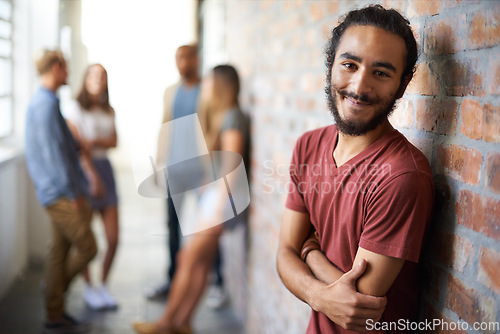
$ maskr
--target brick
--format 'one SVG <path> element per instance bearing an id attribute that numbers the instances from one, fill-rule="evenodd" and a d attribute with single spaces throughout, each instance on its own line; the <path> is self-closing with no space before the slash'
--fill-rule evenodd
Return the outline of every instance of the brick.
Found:
<path id="1" fill-rule="evenodd" d="M 489 154 L 486 161 L 485 174 L 485 182 L 487 187 L 491 190 L 497 193 L 500 193 L 500 153 L 495 152 Z"/>
<path id="2" fill-rule="evenodd" d="M 328 1 L 326 4 L 326 14 L 330 16 L 331 15 L 338 14 L 339 10 L 339 1 Z"/>
<path id="3" fill-rule="evenodd" d="M 490 104 L 481 105 L 477 100 L 467 99 L 462 103 L 461 110 L 461 124 L 460 129 L 462 133 L 470 138 L 478 140 L 484 139 L 484 140 L 492 142 L 500 142 L 500 106 L 495 107 Z"/>
<path id="4" fill-rule="evenodd" d="M 444 8 L 449 9 L 459 6 L 462 2 L 462 0 L 444 0 L 443 4 L 444 6 Z"/>
<path id="5" fill-rule="evenodd" d="M 424 52 L 431 55 L 442 54 L 452 54 L 465 49 L 465 44 L 464 39 L 460 36 L 463 36 L 465 30 L 466 18 L 466 14 L 462 14 L 429 23 L 425 28 L 425 39 Z"/>
<path id="6" fill-rule="evenodd" d="M 493 239 L 500 240 L 500 201 L 495 200 L 491 198 L 486 198 L 486 218 L 484 223 L 484 227 L 483 234 Z"/>
<path id="7" fill-rule="evenodd" d="M 273 0 L 262 0 L 260 3 L 260 9 L 263 10 L 267 10 L 272 6 L 275 1 Z"/>
<path id="8" fill-rule="evenodd" d="M 470 241 L 452 233 L 444 232 L 437 232 L 432 238 L 434 253 L 436 255 L 435 259 L 442 263 L 442 264 L 459 272 L 463 272 L 466 265 L 474 252 L 474 247 Z"/>
<path id="9" fill-rule="evenodd" d="M 319 21 L 324 18 L 325 15 L 324 2 L 322 1 L 318 2 L 314 2 L 310 4 L 309 10 L 310 18 L 312 22 L 316 22 Z"/>
<path id="10" fill-rule="evenodd" d="M 497 45 L 500 43 L 500 5 L 497 3 L 490 8 L 476 12 L 472 17 L 469 28 L 469 32 L 467 42 L 467 47 L 470 49 L 475 49 L 489 47 Z"/>
<path id="11" fill-rule="evenodd" d="M 485 84 L 486 76 L 480 64 L 484 63 L 486 60 L 478 58 L 479 59 L 465 59 L 460 61 L 453 59 L 448 59 L 443 62 L 441 68 L 445 89 L 446 95 L 451 96 L 464 96 L 468 95 L 481 96 L 485 96 Z"/>
<path id="12" fill-rule="evenodd" d="M 404 10 L 404 1 L 402 0 L 385 0 L 382 2 L 382 6 L 387 9 L 395 9 L 401 12 L 405 11 Z"/>
<path id="13" fill-rule="evenodd" d="M 452 244 L 452 249 L 453 249 L 451 261 L 452 260 L 451 265 L 453 269 L 459 272 L 463 272 L 469 260 L 472 261 L 472 254 L 474 254 L 475 247 L 472 245 L 470 241 L 457 235 L 453 235 Z"/>
<path id="14" fill-rule="evenodd" d="M 484 139 L 485 125 L 484 123 L 485 117 L 481 104 L 478 101 L 467 99 L 463 101 L 461 108 L 461 122 L 460 131 L 465 135 L 473 139 Z"/>
<path id="15" fill-rule="evenodd" d="M 457 218 L 457 223 L 493 239 L 500 240 L 500 228 L 499 224 L 500 220 L 500 202 L 492 198 L 480 196 L 480 194 L 474 193 L 468 190 L 462 190 L 459 194 L 457 201 L 455 205 L 455 210 Z"/>
<path id="16" fill-rule="evenodd" d="M 480 152 L 472 148 L 467 148 L 463 146 L 451 145 L 446 147 L 439 145 L 437 149 L 438 173 L 449 176 L 455 179 L 469 184 L 476 185 L 479 183 L 482 159 L 482 156 Z"/>
<path id="17" fill-rule="evenodd" d="M 427 302 L 424 303 L 423 315 L 424 319 L 427 319 L 427 321 L 432 322 L 436 319 L 439 319 L 443 325 L 435 327 L 432 333 L 439 334 L 466 334 L 468 331 L 461 329 L 451 330 L 449 324 L 447 328 L 445 323 L 450 324 L 454 321 L 445 316 L 442 312 L 437 311 L 434 305 Z"/>
<path id="18" fill-rule="evenodd" d="M 481 247 L 480 259 L 480 263 L 478 275 L 478 280 L 490 289 L 495 291 L 496 293 L 500 295 L 500 253 L 493 250 L 487 248 Z"/>
<path id="19" fill-rule="evenodd" d="M 412 127 L 414 121 L 413 110 L 413 102 L 406 99 L 400 99 L 395 110 L 394 110 L 389 119 L 392 125 L 399 128 L 408 128 Z"/>
<path id="20" fill-rule="evenodd" d="M 500 95 L 500 56 L 499 58 L 497 52 L 493 52 L 490 56 L 490 65 L 488 92 L 489 94 Z"/>
<path id="21" fill-rule="evenodd" d="M 303 16 L 299 14 L 294 14 L 296 15 L 292 15 L 287 21 L 287 23 L 285 26 L 284 24 L 285 30 L 284 32 L 294 30 L 300 27 L 300 28 L 304 27 Z"/>
<path id="22" fill-rule="evenodd" d="M 411 17 L 415 17 L 429 15 L 435 15 L 439 13 L 441 9 L 441 1 L 421 1 L 418 0 L 409 2 L 408 15 L 411 19 Z"/>
<path id="23" fill-rule="evenodd" d="M 440 134 L 455 134 L 457 125 L 457 115 L 458 103 L 453 100 L 446 100 L 442 101 L 435 99 L 419 99 L 417 103 L 417 129 Z"/>
<path id="24" fill-rule="evenodd" d="M 489 328 L 481 331 L 481 333 L 490 334 L 498 334 L 499 325 L 497 321 L 497 304 L 493 296 L 487 296 L 479 295 L 480 306 L 480 310 L 482 317 L 482 322 L 488 324 Z"/>
<path id="25" fill-rule="evenodd" d="M 422 25 L 420 23 L 416 22 L 415 23 L 411 23 L 411 28 L 414 35 L 417 43 L 417 47 L 420 52 L 422 45 L 422 40 L 421 29 Z"/>
<path id="26" fill-rule="evenodd" d="M 457 278 L 450 274 L 448 277 L 448 283 L 446 301 L 446 307 L 454 311 L 459 316 L 470 324 L 481 321 L 482 316 L 481 316 L 479 299 L 475 290 L 467 287 Z"/>
<path id="27" fill-rule="evenodd" d="M 462 190 L 459 194 L 457 201 L 455 205 L 455 210 L 457 218 L 457 223 L 466 227 L 474 230 L 480 232 L 484 230 L 484 222 L 486 219 L 486 211 L 484 199 L 478 194 L 472 192 L 468 190 Z"/>
<path id="28" fill-rule="evenodd" d="M 484 105 L 485 119 L 486 129 L 485 140 L 489 142 L 493 142 L 497 143 L 500 142 L 500 106 L 494 106 L 490 104 Z"/>
<path id="29" fill-rule="evenodd" d="M 423 95 L 434 96 L 438 95 L 439 91 L 439 87 L 438 78 L 435 69 L 435 63 L 426 63 L 428 62 L 418 64 L 417 69 L 415 73 L 413 78 L 407 88 L 406 93 L 413 94 L 418 94 Z"/>
<path id="30" fill-rule="evenodd" d="M 298 110 L 303 111 L 310 112 L 314 110 L 315 109 L 316 103 L 314 99 L 310 98 L 297 98 L 297 104 Z"/>

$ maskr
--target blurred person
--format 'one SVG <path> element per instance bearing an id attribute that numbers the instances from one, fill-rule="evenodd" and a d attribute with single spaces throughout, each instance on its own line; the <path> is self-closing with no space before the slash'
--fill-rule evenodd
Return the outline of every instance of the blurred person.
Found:
<path id="1" fill-rule="evenodd" d="M 326 51 L 327 79 L 326 91 L 330 110 L 337 124 L 308 132 L 299 138 L 294 151 L 290 170 L 291 182 L 281 229 L 277 258 L 277 270 L 284 284 L 295 296 L 311 306 L 312 312 L 307 333 L 347 333 L 360 332 L 387 333 L 373 324 L 397 322 L 401 319 L 416 321 L 418 301 L 418 262 L 427 227 L 432 217 L 434 188 L 430 166 L 425 156 L 400 133 L 391 126 L 388 117 L 412 78 L 418 54 L 416 41 L 408 21 L 398 11 L 385 9 L 378 4 L 349 12 L 334 29 Z M 311 166 L 321 167 L 312 173 Z"/>
<path id="2" fill-rule="evenodd" d="M 200 88 L 200 78 L 198 74 L 198 54 L 197 45 L 181 45 L 177 50 L 175 56 L 176 64 L 181 80 L 177 83 L 167 88 L 164 94 L 164 101 L 163 124 L 192 114 L 199 113 L 201 106 L 199 98 Z M 166 281 L 154 288 L 147 289 L 145 297 L 152 299 L 167 296 L 177 265 L 177 254 L 180 248 L 181 242 L 179 220 L 171 197 L 169 196 L 166 201 L 169 256 L 169 264 L 167 268 Z M 169 162 L 182 160 L 186 152 L 200 152 L 194 133 L 194 128 L 174 129 L 171 138 L 164 138 L 159 136 L 158 141 L 157 165 L 169 165 Z M 225 302 L 227 297 L 223 285 L 223 278 L 220 270 L 221 266 L 221 257 L 217 256 L 214 287 L 210 291 L 209 304 L 214 307 L 221 307 Z M 200 167 L 191 163 L 192 171 L 186 171 L 185 175 L 201 175 Z M 186 180 L 187 184 L 194 180 Z"/>
<path id="3" fill-rule="evenodd" d="M 104 185 L 104 195 L 99 197 L 91 197 L 91 204 L 93 211 L 98 212 L 103 222 L 107 243 L 107 248 L 102 265 L 101 282 L 100 286 L 94 287 L 91 281 L 91 277 L 88 267 L 84 270 L 83 274 L 86 284 L 83 295 L 85 302 L 93 310 L 107 309 L 114 309 L 118 306 L 116 300 L 108 291 L 107 282 L 111 266 L 116 252 L 119 236 L 118 211 L 117 205 L 118 201 L 113 170 L 107 155 L 107 149 L 117 147 L 117 136 L 115 126 L 115 113 L 109 101 L 107 72 L 101 64 L 93 64 L 87 68 L 80 91 L 76 99 L 63 112 L 69 127 L 78 143 L 90 153 L 96 170 Z"/>
<path id="4" fill-rule="evenodd" d="M 188 242 L 183 245 L 179 255 L 179 262 L 167 300 L 165 310 L 161 318 L 154 322 L 137 322 L 132 325 L 138 333 L 146 334 L 165 333 L 191 333 L 191 320 L 195 309 L 205 289 L 208 275 L 217 255 L 219 238 L 225 226 L 230 226 L 244 219 L 245 212 L 223 224 L 219 224 L 224 211 L 229 209 L 226 205 L 228 196 L 227 188 L 207 191 L 201 195 L 199 211 L 203 213 L 199 222 L 199 231 L 189 237 Z M 208 110 L 201 115 L 201 122 L 207 144 L 210 151 L 232 151 L 244 157 L 248 142 L 248 122 L 239 108 L 238 98 L 239 88 L 239 77 L 234 67 L 227 65 L 221 65 L 214 68 L 211 76 L 206 79 L 203 90 L 211 98 L 206 105 Z M 214 226 L 205 229 L 206 226 Z"/>
<path id="5" fill-rule="evenodd" d="M 81 272 L 97 252 L 96 242 L 90 226 L 92 213 L 89 201 L 89 180 L 91 193 L 97 195 L 103 191 L 100 181 L 94 169 L 89 155 L 77 145 L 60 112 L 59 101 L 55 94 L 59 87 L 66 84 L 68 74 L 66 62 L 61 51 L 44 49 L 35 62 L 42 84 L 29 103 L 26 119 L 26 161 L 29 173 L 35 186 L 38 199 L 50 216 L 52 231 L 52 238 L 45 268 L 45 305 L 47 313 L 43 333 L 63 333 L 90 330 L 89 324 L 80 323 L 66 313 L 64 297 L 74 276 Z M 88 182 L 80 165 L 79 153 L 87 172 Z"/>

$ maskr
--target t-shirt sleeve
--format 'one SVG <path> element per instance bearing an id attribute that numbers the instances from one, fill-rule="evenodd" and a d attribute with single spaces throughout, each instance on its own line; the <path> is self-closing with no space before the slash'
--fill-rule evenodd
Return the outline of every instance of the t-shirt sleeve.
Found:
<path id="1" fill-rule="evenodd" d="M 363 230 L 359 244 L 361 248 L 383 255 L 400 258 L 414 262 L 418 262 L 425 232 L 432 214 L 434 194 L 433 184 L 430 176 L 424 173 L 416 172 L 409 172 L 396 177 L 375 191 L 368 201 Z"/>
<path id="2" fill-rule="evenodd" d="M 304 199 L 304 194 L 300 190 L 301 188 L 301 184 L 304 184 L 301 178 L 301 173 L 299 173 L 299 168 L 301 161 L 301 154 L 300 154 L 303 143 L 302 137 L 298 139 L 294 149 L 289 171 L 290 176 L 290 180 L 288 190 L 288 194 L 285 206 L 289 209 L 300 212 L 304 213 L 308 212 Z"/>
<path id="3" fill-rule="evenodd" d="M 239 131 L 244 134 L 246 134 L 247 130 L 247 122 L 245 117 L 242 112 L 236 109 L 231 110 L 233 111 L 228 112 L 224 118 L 224 119 L 221 126 L 221 132 L 228 130 L 234 129 Z"/>

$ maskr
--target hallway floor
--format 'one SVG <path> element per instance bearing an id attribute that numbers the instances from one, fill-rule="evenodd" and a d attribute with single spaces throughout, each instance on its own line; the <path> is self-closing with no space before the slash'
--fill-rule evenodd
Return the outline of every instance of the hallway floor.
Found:
<path id="1" fill-rule="evenodd" d="M 93 311 L 86 307 L 82 297 L 84 285 L 80 277 L 74 280 L 67 297 L 67 311 L 76 318 L 90 322 L 92 326 L 91 334 L 121 334 L 134 333 L 131 327 L 131 322 L 139 320 L 153 320 L 159 317 L 164 308 L 164 301 L 151 301 L 144 298 L 144 290 L 161 282 L 164 277 L 167 252 L 165 243 L 166 237 L 164 222 L 164 200 L 142 198 L 137 193 L 131 170 L 116 170 L 120 205 L 120 243 L 109 280 L 109 289 L 119 302 L 119 308 L 114 311 Z M 0 302 L 0 334 L 22 334 L 41 333 L 44 315 L 41 287 L 43 269 L 29 268 L 15 281 Z M 219 310 L 210 309 L 203 299 L 194 317 L 194 329 L 196 334 L 236 334 L 243 333 L 242 325 L 229 306 Z M 100 251 L 97 258 L 102 259 L 105 242 L 101 221 L 95 217 L 93 224 Z M 100 269 L 94 261 L 91 266 L 92 275 L 95 279 L 100 276 Z"/>

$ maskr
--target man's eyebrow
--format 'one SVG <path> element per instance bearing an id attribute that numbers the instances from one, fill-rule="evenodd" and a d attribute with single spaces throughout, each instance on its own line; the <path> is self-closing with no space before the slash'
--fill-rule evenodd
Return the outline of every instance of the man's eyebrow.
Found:
<path id="1" fill-rule="evenodd" d="M 394 72 L 396 72 L 396 70 L 394 66 L 390 63 L 386 62 L 374 62 L 372 65 L 375 67 L 381 67 L 385 68 Z"/>
<path id="2" fill-rule="evenodd" d="M 359 57 L 354 55 L 347 52 L 342 54 L 341 53 L 340 57 L 345 59 L 349 59 L 353 60 L 357 62 L 362 62 L 362 59 Z"/>
<path id="3" fill-rule="evenodd" d="M 394 72 L 396 72 L 396 68 L 391 63 L 387 62 L 375 62 L 371 65 L 374 67 L 381 67 L 385 68 Z M 347 52 L 340 55 L 341 58 L 348 59 L 358 62 L 362 63 L 362 58 L 359 57 L 352 54 L 348 52 Z"/>

